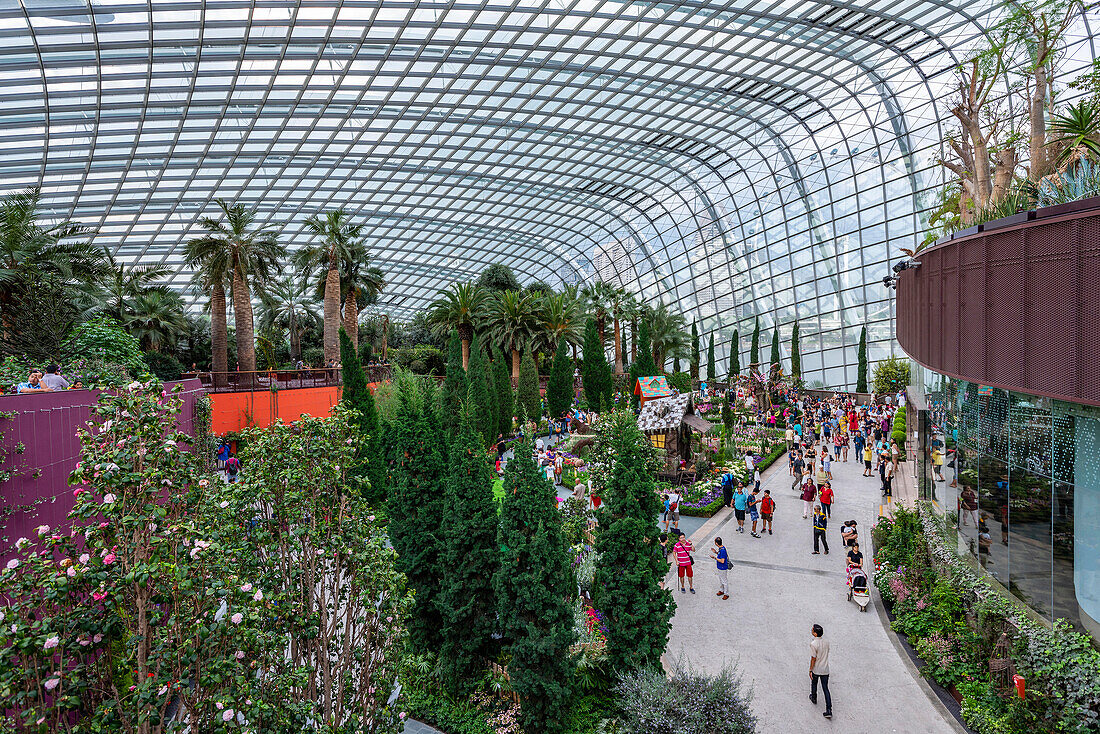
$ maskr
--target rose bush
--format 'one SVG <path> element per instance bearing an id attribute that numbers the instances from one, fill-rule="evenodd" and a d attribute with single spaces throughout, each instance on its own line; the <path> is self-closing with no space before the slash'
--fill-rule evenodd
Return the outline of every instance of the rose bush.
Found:
<path id="1" fill-rule="evenodd" d="M 312 493 L 314 503 L 291 494 L 293 508 L 261 492 L 257 482 L 226 486 L 220 478 L 200 475 L 186 435 L 175 429 L 181 401 L 154 383 L 133 383 L 101 397 L 86 428 L 81 429 L 82 456 L 70 479 L 76 502 L 64 533 L 40 525 L 34 537 L 17 540 L 17 554 L 0 573 L 5 595 L 0 612 L 0 708 L 14 717 L 17 730 L 162 733 L 174 722 L 208 733 L 239 729 L 395 732 L 399 722 L 388 703 L 393 679 L 378 661 L 401 639 L 405 598 L 401 579 L 392 571 L 392 559 L 368 521 L 345 517 L 361 508 L 346 505 L 339 447 L 326 447 L 334 466 Z M 345 645 L 348 626 L 373 635 L 352 651 L 342 646 L 341 678 L 333 680 L 316 651 Z M 306 469 L 296 456 L 268 454 L 262 460 L 279 463 L 279 493 L 297 486 L 295 471 Z M 319 598 L 302 590 L 347 585 L 343 596 Z M 346 422 L 337 416 L 322 433 L 348 433 Z M 371 610 L 364 614 L 353 599 L 371 598 Z M 268 479 L 259 456 L 251 471 Z"/>

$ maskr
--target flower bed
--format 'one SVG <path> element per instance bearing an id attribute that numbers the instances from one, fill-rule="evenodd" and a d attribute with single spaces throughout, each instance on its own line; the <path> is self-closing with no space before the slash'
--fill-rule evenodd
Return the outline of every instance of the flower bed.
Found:
<path id="1" fill-rule="evenodd" d="M 1062 619 L 1050 629 L 1032 619 L 1023 607 L 1004 595 L 985 577 L 944 544 L 941 520 L 924 504 L 917 513 L 895 508 L 895 520 L 883 518 L 873 529 L 877 571 L 874 582 L 895 616 L 892 629 L 908 637 L 925 664 L 921 672 L 937 683 L 952 690 L 962 702 L 962 717 L 978 734 L 1010 734 L 1014 732 L 1094 732 L 1100 729 L 1100 653 L 1093 648 L 1088 637 L 1075 631 Z M 991 678 L 988 662 L 1003 631 L 1009 636 L 1009 647 L 996 654 L 1010 658 L 1018 674 L 1026 680 L 1027 696 L 1022 700 Z"/>
<path id="2" fill-rule="evenodd" d="M 742 461 L 734 464 L 728 464 L 718 470 L 717 475 L 700 480 L 683 490 L 683 500 L 680 505 L 680 515 L 699 517 L 712 517 L 722 506 L 722 496 L 720 478 L 723 473 L 730 471 L 748 487 L 752 481 L 752 476 L 747 467 Z M 783 446 L 778 446 L 757 462 L 761 473 L 786 452 Z"/>

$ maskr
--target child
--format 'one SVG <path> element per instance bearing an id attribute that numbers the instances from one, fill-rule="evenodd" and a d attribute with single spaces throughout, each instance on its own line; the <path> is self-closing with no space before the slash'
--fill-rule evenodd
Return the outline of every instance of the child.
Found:
<path id="1" fill-rule="evenodd" d="M 770 490 L 764 490 L 763 497 L 760 502 L 760 509 L 762 522 L 761 531 L 766 530 L 770 536 L 772 533 L 772 519 L 775 508 L 775 503 L 770 494 Z"/>
<path id="2" fill-rule="evenodd" d="M 758 538 L 762 537 L 757 532 L 757 526 L 759 519 L 758 507 L 759 505 L 758 499 L 759 485 L 758 483 L 748 498 L 748 510 L 750 518 L 752 522 L 751 533 L 751 537 Z"/>

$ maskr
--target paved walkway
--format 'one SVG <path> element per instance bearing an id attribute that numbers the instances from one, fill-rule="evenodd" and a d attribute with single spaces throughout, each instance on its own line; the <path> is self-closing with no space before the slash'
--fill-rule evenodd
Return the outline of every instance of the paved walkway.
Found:
<path id="1" fill-rule="evenodd" d="M 753 708 L 760 720 L 760 734 L 835 731 L 847 734 L 882 734 L 886 732 L 952 733 L 959 730 L 940 703 L 933 703 L 891 636 L 876 595 L 866 614 L 848 600 L 845 579 L 845 552 L 839 538 L 840 523 L 853 518 L 859 523 L 861 547 L 871 568 L 870 528 L 882 510 L 878 477 L 863 478 L 861 466 L 850 459 L 848 463 L 833 462 L 835 501 L 828 536 L 832 554 L 812 555 L 812 523 L 802 519 L 802 502 L 791 488 L 785 460 L 776 463 L 765 475 L 761 489 L 770 489 L 777 504 L 773 535 L 757 539 L 734 532 L 737 522 L 727 514 L 694 533 L 697 595 L 674 592 L 678 606 L 667 651 L 671 659 L 681 655 L 698 669 L 714 672 L 727 662 L 737 664 L 744 680 L 755 692 Z M 810 626 L 815 623 L 822 625 L 831 644 L 830 681 L 834 713 L 832 721 L 823 719 L 823 699 L 816 707 L 808 701 Z M 717 535 L 722 537 L 733 561 L 730 577 L 731 597 L 727 602 L 716 597 L 717 583 L 708 549 Z M 676 588 L 673 573 L 669 588 Z"/>

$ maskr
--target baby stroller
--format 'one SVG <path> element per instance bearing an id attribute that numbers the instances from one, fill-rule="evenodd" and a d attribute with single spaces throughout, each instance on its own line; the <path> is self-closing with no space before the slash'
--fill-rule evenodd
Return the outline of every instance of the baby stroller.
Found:
<path id="1" fill-rule="evenodd" d="M 867 577 L 862 568 L 853 566 L 849 566 L 847 571 L 848 601 L 855 601 L 860 608 L 860 612 L 865 612 L 870 602 L 870 596 Z"/>

